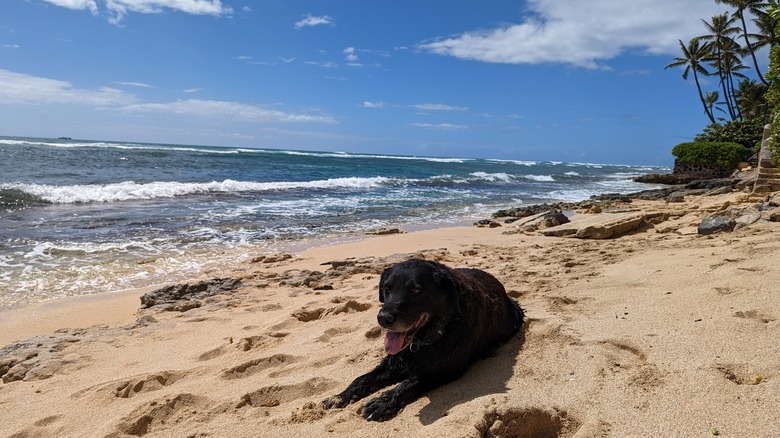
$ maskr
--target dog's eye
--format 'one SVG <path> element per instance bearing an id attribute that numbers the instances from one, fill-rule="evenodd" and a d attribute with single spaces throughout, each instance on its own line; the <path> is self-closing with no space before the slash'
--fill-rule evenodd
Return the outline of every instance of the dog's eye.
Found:
<path id="1" fill-rule="evenodd" d="M 410 291 L 415 294 L 417 294 L 421 292 L 421 289 L 413 286 L 413 287 L 410 288 Z"/>

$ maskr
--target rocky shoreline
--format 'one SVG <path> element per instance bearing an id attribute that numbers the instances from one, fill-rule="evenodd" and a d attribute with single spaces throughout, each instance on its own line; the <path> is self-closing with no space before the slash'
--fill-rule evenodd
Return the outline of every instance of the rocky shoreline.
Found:
<path id="1" fill-rule="evenodd" d="M 538 232 L 547 236 L 599 239 L 614 238 L 642 228 L 653 227 L 659 232 L 670 232 L 695 225 L 697 234 L 707 235 L 722 231 L 729 232 L 759 222 L 780 222 L 780 198 L 764 193 L 751 194 L 754 177 L 749 175 L 744 178 L 720 178 L 704 180 L 694 180 L 687 183 L 659 189 L 654 189 L 626 194 L 605 194 L 594 196 L 587 200 L 576 202 L 547 203 L 501 210 L 494 213 L 491 218 L 477 222 L 476 226 L 493 228 L 512 223 L 513 229 L 504 233 L 529 233 Z M 744 192 L 740 201 L 749 202 L 750 206 L 725 204 L 711 211 L 685 206 L 686 197 L 694 196 L 706 198 L 735 193 Z M 665 202 L 662 206 L 656 205 L 651 208 L 634 206 L 635 201 Z M 662 175 L 654 175 L 653 180 L 657 182 Z M 568 218 L 575 215 L 573 221 Z"/>

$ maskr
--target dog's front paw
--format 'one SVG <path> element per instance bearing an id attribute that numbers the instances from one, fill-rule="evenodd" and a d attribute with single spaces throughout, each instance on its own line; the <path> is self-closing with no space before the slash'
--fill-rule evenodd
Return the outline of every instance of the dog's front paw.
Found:
<path id="1" fill-rule="evenodd" d="M 327 398 L 320 403 L 324 409 L 341 408 L 346 407 L 350 402 L 339 395 L 335 395 Z"/>
<path id="2" fill-rule="evenodd" d="M 366 420 L 373 421 L 385 421 L 391 419 L 396 416 L 402 407 L 393 402 L 392 395 L 385 393 L 368 401 L 363 408 L 361 414 Z"/>

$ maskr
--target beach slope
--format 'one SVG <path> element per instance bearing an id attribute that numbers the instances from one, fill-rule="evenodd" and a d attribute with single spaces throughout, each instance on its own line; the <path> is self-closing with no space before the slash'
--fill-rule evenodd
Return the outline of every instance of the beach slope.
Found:
<path id="1" fill-rule="evenodd" d="M 712 197 L 686 198 L 684 203 L 636 202 L 613 209 L 652 212 L 652 220 L 625 234 L 604 239 L 546 236 L 507 224 L 493 228 L 452 228 L 376 237 L 356 242 L 313 249 L 291 256 L 271 255 L 217 276 L 149 295 L 130 313 L 125 295 L 115 307 L 108 301 L 91 317 L 75 311 L 78 301 L 66 301 L 57 306 L 57 331 L 23 321 L 47 320 L 48 307 L 35 306 L 0 315 L 6 327 L 18 326 L 0 354 L 0 436 L 29 437 L 245 437 L 250 436 L 427 437 L 434 436 L 467 437 L 780 436 L 777 408 L 780 404 L 780 222 L 760 221 L 731 232 L 702 236 L 695 229 L 703 218 L 725 209 L 748 208 L 757 202 L 739 193 Z M 490 357 L 475 363 L 461 379 L 432 391 L 406 407 L 397 417 L 384 423 L 366 422 L 358 413 L 365 400 L 341 409 L 325 411 L 318 404 L 376 365 L 384 354 L 382 335 L 376 324 L 378 275 L 384 267 L 412 256 L 438 261 L 451 266 L 480 268 L 494 274 L 527 312 L 523 336 L 511 340 Z M 115 317 L 100 315 L 116 309 Z"/>

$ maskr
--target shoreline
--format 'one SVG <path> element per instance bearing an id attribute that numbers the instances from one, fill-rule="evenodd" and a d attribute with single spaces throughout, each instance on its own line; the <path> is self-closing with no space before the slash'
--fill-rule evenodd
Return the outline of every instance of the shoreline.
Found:
<path id="1" fill-rule="evenodd" d="M 246 256 L 241 268 L 217 273 L 212 270 L 172 283 L 168 282 L 117 291 L 106 291 L 70 297 L 62 297 L 0 309 L 0 347 L 22 338 L 38 335 L 64 327 L 130 323 L 137 314 L 139 298 L 144 294 L 171 284 L 183 284 L 232 275 L 245 275 L 251 267 L 254 256 Z M 375 256 L 381 253 L 374 244 L 374 240 L 391 237 L 400 242 L 416 239 L 417 233 L 433 233 L 438 231 L 447 234 L 450 230 L 463 232 L 477 228 L 469 223 L 476 219 L 461 218 L 459 226 L 448 223 L 427 223 L 386 235 L 371 234 L 367 228 L 366 233 L 343 236 L 330 236 L 300 240 L 284 244 L 275 244 L 269 255 L 289 253 L 298 258 L 311 254 L 316 257 L 330 250 L 344 246 L 361 250 L 362 257 Z M 716 188 L 726 185 L 736 186 L 738 180 L 720 179 L 694 184 L 692 189 L 686 189 L 686 184 L 673 185 L 666 188 L 652 189 L 626 194 L 606 194 L 594 196 L 586 200 L 571 202 L 566 201 L 530 205 L 495 211 L 493 217 L 501 216 L 509 225 L 519 218 L 553 209 L 562 209 L 567 216 L 573 216 L 575 210 L 587 210 L 594 204 L 603 205 L 644 200 L 668 200 L 669 196 L 701 195 L 709 189 Z M 316 264 L 304 264 L 309 269 L 315 270 L 319 268 Z M 399 252 L 405 247 L 396 243 L 392 246 Z M 409 234 L 416 235 L 410 238 L 400 237 Z M 109 312 L 96 312 L 107 307 Z"/>
<path id="2" fill-rule="evenodd" d="M 104 324 L 117 325 L 128 324 L 135 320 L 142 295 L 174 283 L 159 284 L 119 291 L 107 291 L 71 297 L 63 297 L 25 304 L 0 310 L 0 348 L 12 342 L 70 327 L 85 327 Z M 431 227 L 424 226 L 420 229 L 391 235 L 356 235 L 346 239 L 317 239 L 307 242 L 298 242 L 284 247 L 280 251 L 266 254 L 270 256 L 278 254 L 290 253 L 297 258 L 303 258 L 301 263 L 309 269 L 321 268 L 317 262 L 307 263 L 307 259 L 325 259 L 324 254 L 344 246 L 357 249 L 366 256 L 376 253 L 374 242 L 393 236 L 401 242 L 416 238 L 421 233 L 449 232 L 447 230 L 470 230 L 470 225 Z M 246 261 L 244 267 L 217 273 L 202 274 L 174 284 L 184 284 L 207 280 L 211 278 L 239 275 L 245 275 L 252 266 L 252 262 Z M 397 243 L 390 247 L 398 247 Z"/>
<path id="3" fill-rule="evenodd" d="M 771 420 L 780 401 L 780 353 L 775 342 L 780 334 L 780 299 L 774 287 L 779 282 L 780 222 L 768 219 L 777 198 L 736 192 L 667 200 L 608 201 L 601 212 L 580 211 L 561 227 L 618 227 L 621 234 L 608 238 L 554 237 L 542 234 L 557 227 L 530 230 L 522 220 L 494 227 L 455 227 L 364 238 L 357 241 L 310 248 L 291 257 L 269 257 L 221 273 L 236 282 L 209 295 L 213 282 L 204 283 L 207 290 L 142 308 L 134 295 L 93 299 L 95 313 L 82 320 L 66 309 L 83 303 L 83 297 L 38 307 L 40 317 L 60 306 L 63 313 L 47 322 L 59 328 L 0 349 L 0 418 L 0 436 L 101 436 L 105 437 L 154 436 L 243 437 L 264 433 L 280 437 L 321 436 L 354 437 L 401 436 L 557 436 L 561 437 L 690 436 L 774 436 L 780 434 L 780 426 Z M 475 363 L 460 379 L 424 395 L 386 423 L 365 422 L 358 413 L 365 400 L 341 409 L 324 411 L 317 402 L 342 390 L 354 378 L 372 368 L 385 354 L 376 324 L 378 279 L 383 267 L 409 257 L 437 260 L 453 267 L 474 267 L 493 273 L 526 311 L 525 341 L 511 340 L 490 357 Z M 738 225 L 733 231 L 701 236 L 696 230 L 703 217 L 732 215 Z M 630 230 L 615 221 L 632 222 L 634 217 L 646 218 Z M 90 326 L 90 317 L 117 318 Z"/>

